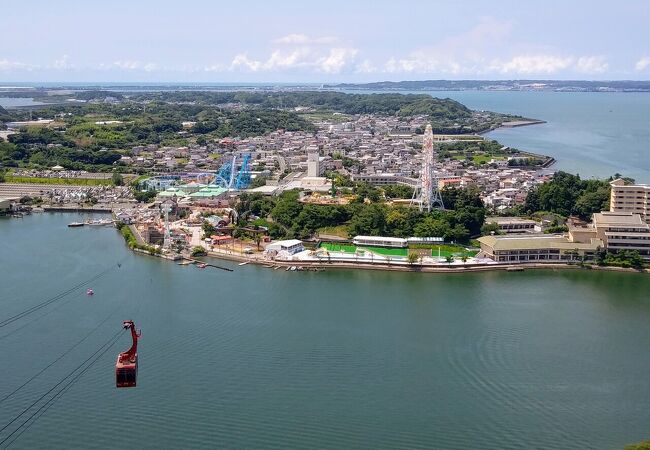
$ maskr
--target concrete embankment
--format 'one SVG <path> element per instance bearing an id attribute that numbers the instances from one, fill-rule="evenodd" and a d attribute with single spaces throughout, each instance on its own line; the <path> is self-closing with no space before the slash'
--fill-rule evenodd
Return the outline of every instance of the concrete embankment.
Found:
<path id="1" fill-rule="evenodd" d="M 508 128 L 512 128 L 526 126 L 541 124 L 547 123 L 546 121 L 542 120 L 533 119 L 531 120 L 514 120 L 516 121 L 503 122 L 500 127 Z"/>
<path id="2" fill-rule="evenodd" d="M 94 212 L 111 213 L 112 209 L 107 206 L 43 206 L 44 212 Z"/>
<path id="3" fill-rule="evenodd" d="M 213 252 L 208 252 L 207 256 L 213 258 L 236 262 L 244 262 L 270 268 L 282 267 L 287 268 L 293 266 L 308 270 L 312 269 L 326 270 L 364 270 L 387 271 L 433 273 L 447 273 L 451 274 L 479 272 L 500 271 L 517 272 L 529 270 L 557 270 L 562 269 L 579 270 L 595 270 L 650 274 L 650 269 L 640 270 L 619 267 L 587 265 L 583 266 L 575 264 L 554 263 L 506 264 L 470 264 L 445 266 L 441 265 L 431 266 L 415 264 L 411 265 L 407 264 L 400 265 L 396 264 L 340 262 L 304 261 L 297 260 L 293 261 L 271 260 L 243 255 Z M 175 261 L 182 259 L 188 259 L 179 255 L 173 256 L 152 254 L 144 250 L 134 249 L 134 251 L 152 256 L 156 256 Z"/>
<path id="4" fill-rule="evenodd" d="M 555 263 L 505 264 L 470 264 L 445 266 L 441 265 L 431 266 L 415 264 L 411 265 L 405 264 L 401 265 L 395 264 L 341 262 L 307 261 L 292 261 L 270 260 L 242 255 L 208 252 L 208 257 L 260 265 L 267 267 L 271 266 L 313 268 L 324 269 L 342 269 L 346 270 L 353 269 L 410 272 L 443 273 L 457 273 L 499 271 L 521 271 L 539 269 L 575 269 L 646 273 L 650 273 L 650 269 L 640 270 L 606 266 L 581 266 L 574 264 Z"/>

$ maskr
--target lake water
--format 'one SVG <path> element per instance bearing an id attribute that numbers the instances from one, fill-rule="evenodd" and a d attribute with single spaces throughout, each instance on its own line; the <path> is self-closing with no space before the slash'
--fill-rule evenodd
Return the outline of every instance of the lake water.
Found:
<path id="1" fill-rule="evenodd" d="M 19 107 L 32 106 L 38 106 L 46 104 L 41 102 L 36 102 L 33 98 L 29 98 L 23 97 L 19 98 L 3 97 L 0 96 L 0 104 L 3 108 L 8 109 Z"/>
<path id="2" fill-rule="evenodd" d="M 115 228 L 66 228 L 67 223 L 86 218 L 72 214 L 38 214 L 19 219 L 0 219 L 0 321 L 54 296 L 108 268 L 114 268 L 90 285 L 96 294 L 88 298 L 84 286 L 30 316 L 0 328 L 0 400 L 96 328 L 87 339 L 15 395 L 0 404 L 0 423 L 2 427 L 109 339 L 125 319 L 133 319 L 141 329 L 138 388 L 117 390 L 114 386 L 115 355 L 130 345 L 126 334 L 13 444 L 15 448 L 113 448 L 124 444 L 137 448 L 442 448 L 449 449 L 588 448 L 609 449 L 650 438 L 650 351 L 650 276 L 584 271 L 528 271 L 519 273 L 441 274 L 414 274 L 362 271 L 288 272 L 216 261 L 235 272 L 187 267 L 128 251 Z"/>

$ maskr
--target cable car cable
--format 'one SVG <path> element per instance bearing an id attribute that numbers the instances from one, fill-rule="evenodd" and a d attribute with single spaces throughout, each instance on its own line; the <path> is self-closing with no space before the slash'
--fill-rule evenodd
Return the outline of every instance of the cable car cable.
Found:
<path id="1" fill-rule="evenodd" d="M 9 445 L 10 445 L 43 414 L 66 392 L 70 389 L 75 382 L 99 360 L 117 341 L 124 330 L 120 330 L 118 334 L 114 339 L 100 354 L 95 357 L 95 359 L 76 375 L 62 388 L 37 410 L 17 427 L 16 429 L 0 442 L 0 446 L 4 444 L 9 438 L 22 428 L 23 429 Z M 35 419 L 30 424 L 23 428 L 31 419 Z"/>
<path id="2" fill-rule="evenodd" d="M 125 330 L 121 329 L 115 334 L 104 344 L 90 356 L 74 369 L 64 377 L 62 379 L 25 409 L 13 419 L 1 428 L 0 433 L 6 429 L 45 397 L 54 390 L 77 371 L 82 367 L 105 347 L 109 346 L 108 348 L 114 344 Z"/>
<path id="3" fill-rule="evenodd" d="M 72 301 L 77 299 L 76 297 L 72 297 L 67 300 L 57 304 L 56 306 L 40 315 L 28 321 L 22 325 L 3 335 L 0 335 L 0 341 L 14 334 L 35 322 L 55 311 Z"/>
<path id="4" fill-rule="evenodd" d="M 19 391 L 44 372 L 59 361 L 92 335 L 96 331 L 114 315 L 121 306 L 123 306 L 124 302 L 121 302 L 115 309 L 84 337 L 57 358 L 34 375 L 20 386 L 10 393 L 5 396 L 0 400 L 0 404 L 12 396 Z"/>
<path id="5" fill-rule="evenodd" d="M 76 285 L 71 288 L 56 295 L 15 315 L 0 321 L 0 328 L 10 324 L 24 317 L 45 307 L 54 302 L 63 298 L 83 286 L 104 276 L 120 264 L 121 264 L 121 261 L 116 264 L 111 266 L 98 274 L 87 280 Z"/>
<path id="6" fill-rule="evenodd" d="M 68 295 L 77 289 L 101 277 L 110 271 L 114 267 L 110 267 L 97 275 L 62 292 L 44 301 L 8 318 L 0 321 L 0 327 L 3 327 L 44 307 Z"/>

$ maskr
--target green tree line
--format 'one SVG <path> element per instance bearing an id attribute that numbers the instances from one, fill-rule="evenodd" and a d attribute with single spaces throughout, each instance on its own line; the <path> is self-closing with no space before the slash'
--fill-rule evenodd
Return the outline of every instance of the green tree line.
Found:
<path id="1" fill-rule="evenodd" d="M 477 192 L 463 189 L 449 189 L 444 191 L 444 197 L 452 209 L 442 211 L 422 212 L 413 207 L 388 205 L 383 203 L 358 201 L 347 205 L 318 205 L 299 202 L 298 191 L 288 191 L 277 197 L 266 197 L 259 194 L 242 194 L 236 208 L 240 217 L 244 221 L 252 215 L 267 219 L 270 235 L 275 238 L 306 238 L 312 236 L 319 228 L 346 225 L 350 236 L 365 235 L 405 237 L 414 236 L 426 237 L 437 236 L 450 240 L 466 243 L 470 237 L 479 235 L 485 219 L 485 211 Z"/>
<path id="2" fill-rule="evenodd" d="M 555 173 L 551 180 L 536 187 L 528 193 L 523 209 L 528 213 L 543 211 L 559 214 L 566 217 L 572 215 L 588 220 L 593 213 L 609 209 L 610 187 L 609 180 L 598 180 L 594 179 L 584 180 L 579 176 L 560 171 Z"/>

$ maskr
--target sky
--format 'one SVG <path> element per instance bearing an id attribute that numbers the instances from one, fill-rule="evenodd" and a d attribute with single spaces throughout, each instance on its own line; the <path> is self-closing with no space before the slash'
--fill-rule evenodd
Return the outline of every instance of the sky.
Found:
<path id="1" fill-rule="evenodd" d="M 366 0 L 281 1 L 137 0 L 33 0 L 5 1 L 0 6 L 0 81 L 47 82 L 109 81 L 114 82 L 311 82 L 318 83 L 448 79 L 523 79 L 650 80 L 650 0 L 589 1 L 575 0 L 546 0 L 541 2 L 489 0 L 370 1 Z"/>

